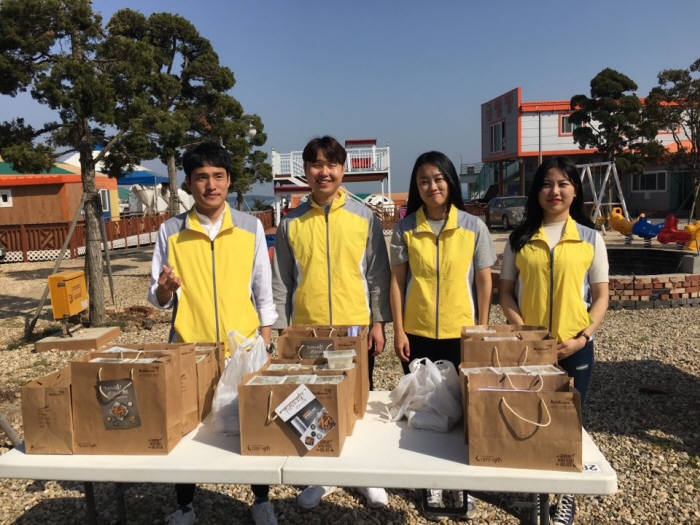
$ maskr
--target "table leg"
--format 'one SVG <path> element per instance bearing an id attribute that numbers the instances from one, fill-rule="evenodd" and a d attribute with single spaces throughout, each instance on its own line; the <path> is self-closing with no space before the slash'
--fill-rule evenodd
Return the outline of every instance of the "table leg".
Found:
<path id="1" fill-rule="evenodd" d="M 90 525 L 97 525 L 97 521 L 95 504 L 94 489 L 93 482 L 84 482 L 84 491 L 86 504 L 87 522 Z"/>
<path id="2" fill-rule="evenodd" d="M 125 483 L 115 483 L 117 509 L 119 522 L 124 525 L 128 523 L 127 519 L 127 515 L 124 496 L 124 492 L 127 487 Z"/>
<path id="3" fill-rule="evenodd" d="M 549 525 L 549 515 L 550 507 L 549 498 L 549 494 L 539 494 L 539 512 L 540 510 L 539 521 L 540 525 Z"/>

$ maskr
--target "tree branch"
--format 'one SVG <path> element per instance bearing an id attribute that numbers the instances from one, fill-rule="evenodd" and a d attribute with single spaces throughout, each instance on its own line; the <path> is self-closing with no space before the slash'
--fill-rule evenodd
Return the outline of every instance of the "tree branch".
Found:
<path id="1" fill-rule="evenodd" d="M 109 151 L 128 131 L 124 129 L 118 132 L 104 147 L 100 153 L 95 157 L 94 162 L 96 164 L 102 160 L 103 160 L 106 155 Z"/>

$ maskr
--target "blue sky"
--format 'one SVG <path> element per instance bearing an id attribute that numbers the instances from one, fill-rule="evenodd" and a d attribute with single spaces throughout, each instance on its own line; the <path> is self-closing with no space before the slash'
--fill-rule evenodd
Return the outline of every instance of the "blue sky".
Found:
<path id="1" fill-rule="evenodd" d="M 330 134 L 340 139 L 376 137 L 380 146 L 390 142 L 392 154 L 392 190 L 405 192 L 413 162 L 420 153 L 434 148 L 445 152 L 455 163 L 480 161 L 480 104 L 516 86 L 522 86 L 523 101 L 566 99 L 577 93 L 588 93 L 590 79 L 603 68 L 612 67 L 631 77 L 639 86 L 638 94 L 644 97 L 655 84 L 657 72 L 667 68 L 686 68 L 700 56 L 700 2 L 692 0 L 618 2 L 522 1 L 480 2 L 456 1 L 384 1 L 320 2 L 315 0 L 237 1 L 93 0 L 93 8 L 107 20 L 116 9 L 127 7 L 146 13 L 173 11 L 190 20 L 212 43 L 222 63 L 232 69 L 238 82 L 231 92 L 243 105 L 246 112 L 261 115 L 269 139 L 263 150 L 299 150 L 313 135 Z M 25 95 L 14 101 L 0 96 L 0 122 L 20 115 L 37 124 L 51 116 Z M 356 191 L 378 190 L 377 183 Z M 254 191 L 271 193 L 271 185 Z"/>

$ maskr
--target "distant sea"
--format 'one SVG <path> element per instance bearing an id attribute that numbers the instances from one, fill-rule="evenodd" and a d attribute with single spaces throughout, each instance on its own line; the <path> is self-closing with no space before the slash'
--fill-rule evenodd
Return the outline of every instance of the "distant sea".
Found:
<path id="1" fill-rule="evenodd" d="M 245 194 L 244 197 L 244 211 L 255 208 L 255 201 L 259 200 L 263 202 L 268 206 L 272 206 L 274 202 L 274 197 L 270 195 L 252 194 Z M 234 192 L 227 197 L 227 201 L 232 208 L 237 208 L 237 196 Z"/>

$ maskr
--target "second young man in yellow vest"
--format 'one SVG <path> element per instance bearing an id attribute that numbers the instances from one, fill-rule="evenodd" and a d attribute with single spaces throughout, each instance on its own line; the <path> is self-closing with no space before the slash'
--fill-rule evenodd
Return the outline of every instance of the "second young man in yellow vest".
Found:
<path id="1" fill-rule="evenodd" d="M 333 137 L 325 136 L 310 141 L 303 150 L 304 170 L 312 193 L 296 208 L 289 210 L 277 229 L 273 266 L 273 291 L 279 319 L 273 328 L 283 328 L 290 324 L 349 325 L 370 326 L 369 338 L 370 342 L 369 369 L 371 389 L 374 357 L 383 351 L 385 342 L 384 323 L 392 320 L 389 302 L 389 284 L 390 272 L 385 240 L 379 222 L 367 207 L 349 198 L 341 188 L 347 152 Z M 334 490 L 332 486 L 309 486 L 299 496 L 297 501 L 303 508 L 314 508 L 323 497 Z M 381 507 L 387 504 L 386 490 L 379 488 L 362 488 L 370 506 Z"/>

